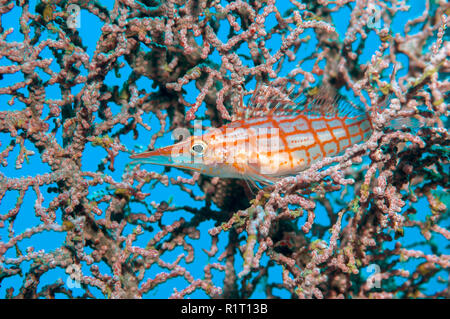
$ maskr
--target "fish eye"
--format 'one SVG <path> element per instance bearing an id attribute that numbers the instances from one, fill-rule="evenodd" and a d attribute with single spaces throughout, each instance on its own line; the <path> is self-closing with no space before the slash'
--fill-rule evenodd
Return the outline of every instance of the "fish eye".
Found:
<path id="1" fill-rule="evenodd" d="M 195 141 L 192 146 L 191 150 L 194 155 L 203 155 L 206 150 L 207 144 L 202 141 Z"/>

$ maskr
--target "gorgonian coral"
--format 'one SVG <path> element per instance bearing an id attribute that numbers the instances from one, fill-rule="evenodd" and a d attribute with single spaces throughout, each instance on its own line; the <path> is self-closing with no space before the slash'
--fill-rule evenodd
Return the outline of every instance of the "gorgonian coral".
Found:
<path id="1" fill-rule="evenodd" d="M 276 296 L 299 298 L 387 298 L 448 297 L 448 190 L 449 183 L 448 82 L 450 44 L 446 28 L 449 5 L 444 1 L 407 2 L 403 1 L 282 1 L 268 0 L 238 1 L 117 0 L 108 8 L 100 1 L 4 1 L 0 1 L 2 20 L 0 43 L 1 64 L 0 157 L 0 278 L 2 293 L 9 298 L 31 298 L 59 296 L 132 298 L 151 297 L 158 287 L 169 283 L 172 298 L 207 295 L 214 298 Z M 235 118 L 259 82 L 287 95 L 294 91 L 310 99 L 321 85 L 330 87 L 363 104 L 375 125 L 369 141 L 350 147 L 343 155 L 322 160 L 306 170 L 252 194 L 241 180 L 214 178 L 150 166 L 125 166 L 137 143 L 150 150 L 174 129 L 184 127 L 194 132 L 194 118 L 216 128 Z M 421 123 L 418 127 L 395 130 L 384 125 L 396 118 L 413 118 Z M 92 47 L 89 43 L 90 32 L 100 35 Z"/>

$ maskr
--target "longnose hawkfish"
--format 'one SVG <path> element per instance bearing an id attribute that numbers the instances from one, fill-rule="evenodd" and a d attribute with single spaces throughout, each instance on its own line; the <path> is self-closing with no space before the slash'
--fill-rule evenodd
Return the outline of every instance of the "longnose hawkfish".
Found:
<path id="1" fill-rule="evenodd" d="M 145 163 L 169 166 L 197 171 L 206 175 L 224 178 L 238 178 L 263 184 L 272 184 L 282 177 L 297 174 L 324 158 L 339 155 L 352 145 L 367 140 L 372 132 L 372 123 L 365 110 L 340 98 L 325 98 L 324 94 L 314 99 L 301 109 L 294 100 L 281 95 L 277 96 L 272 88 L 265 87 L 265 89 L 256 90 L 248 106 L 244 108 L 247 113 L 219 128 L 210 129 L 200 136 L 191 136 L 180 142 L 154 150 L 131 155 L 136 163 Z"/>

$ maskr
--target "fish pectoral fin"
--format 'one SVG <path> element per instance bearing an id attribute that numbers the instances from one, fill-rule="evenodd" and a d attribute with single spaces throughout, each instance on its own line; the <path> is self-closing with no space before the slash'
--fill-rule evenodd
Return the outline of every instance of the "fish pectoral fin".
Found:
<path id="1" fill-rule="evenodd" d="M 245 190 L 247 196 L 249 200 L 250 200 L 255 197 L 258 192 L 263 188 L 260 186 L 253 180 L 247 176 L 243 175 L 242 178 L 244 182 L 243 186 Z"/>
<path id="2" fill-rule="evenodd" d="M 275 184 L 280 178 L 261 173 L 259 169 L 253 165 L 251 165 L 247 164 L 246 166 L 247 178 L 251 180 L 253 183 L 258 182 L 265 186 Z"/>

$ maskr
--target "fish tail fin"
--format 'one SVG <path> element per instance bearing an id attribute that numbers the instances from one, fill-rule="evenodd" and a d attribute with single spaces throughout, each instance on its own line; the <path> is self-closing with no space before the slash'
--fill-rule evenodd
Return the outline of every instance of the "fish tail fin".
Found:
<path id="1" fill-rule="evenodd" d="M 423 127 L 424 125 L 425 124 L 418 119 L 412 116 L 408 117 L 400 117 L 391 119 L 387 126 L 395 130 L 398 130 L 406 128 L 414 129 L 418 129 Z"/>
<path id="2" fill-rule="evenodd" d="M 415 113 L 410 115 L 402 116 L 393 118 L 388 122 L 386 126 L 392 129 L 397 130 L 406 128 L 415 129 L 419 129 L 427 125 L 426 123 L 418 118 Z M 419 78 L 415 83 L 408 84 L 404 93 L 403 93 L 406 97 L 414 95 L 416 91 L 422 87 L 425 82 L 425 79 L 434 73 L 439 69 L 443 62 L 442 62 L 433 69 L 428 73 Z M 391 104 L 393 99 L 398 97 L 393 93 L 385 95 L 376 108 L 376 112 L 382 113 L 385 109 L 389 108 Z M 396 72 L 398 68 L 398 64 L 394 64 L 394 67 L 390 79 L 390 83 L 394 83 L 395 77 Z"/>
<path id="3" fill-rule="evenodd" d="M 416 116 L 416 114 L 412 112 L 411 114 L 392 118 L 387 122 L 385 126 L 395 130 L 406 129 L 404 128 L 415 129 L 419 129 L 425 125 L 423 121 L 419 120 Z M 376 110 L 379 114 L 383 112 L 391 106 L 393 99 L 395 99 L 398 97 L 393 93 L 385 96 L 379 104 L 377 105 Z"/>

